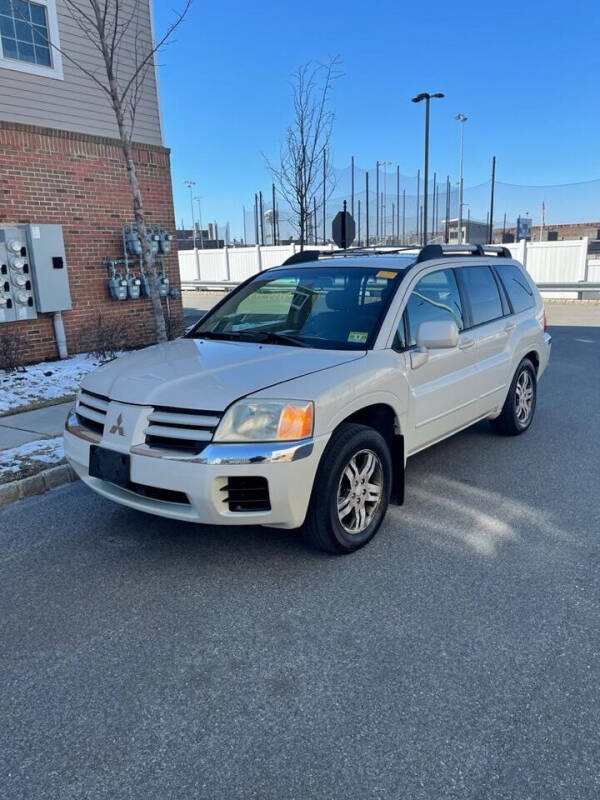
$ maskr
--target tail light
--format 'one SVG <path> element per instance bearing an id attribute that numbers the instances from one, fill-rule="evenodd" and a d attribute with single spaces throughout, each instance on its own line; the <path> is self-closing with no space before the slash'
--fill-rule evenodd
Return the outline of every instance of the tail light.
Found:
<path id="1" fill-rule="evenodd" d="M 544 307 L 543 316 L 543 330 L 545 334 L 547 330 L 547 318 L 545 309 Z"/>

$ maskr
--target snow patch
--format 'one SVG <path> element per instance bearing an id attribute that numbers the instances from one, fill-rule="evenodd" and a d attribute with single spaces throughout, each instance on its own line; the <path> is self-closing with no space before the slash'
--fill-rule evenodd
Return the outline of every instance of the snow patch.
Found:
<path id="1" fill-rule="evenodd" d="M 86 374 L 101 365 L 102 361 L 87 354 L 79 354 L 68 359 L 52 362 L 43 362 L 28 366 L 19 372 L 7 372 L 0 369 L 0 415 L 14 409 L 28 406 L 44 401 L 66 397 L 74 395 Z"/>
<path id="2" fill-rule="evenodd" d="M 16 478 L 20 472 L 30 469 L 34 464 L 45 465 L 52 465 L 60 463 L 64 458 L 63 438 L 61 436 L 50 439 L 39 440 L 23 444 L 18 447 L 0 451 L 0 479 L 4 478 L 11 473 L 15 473 Z"/>

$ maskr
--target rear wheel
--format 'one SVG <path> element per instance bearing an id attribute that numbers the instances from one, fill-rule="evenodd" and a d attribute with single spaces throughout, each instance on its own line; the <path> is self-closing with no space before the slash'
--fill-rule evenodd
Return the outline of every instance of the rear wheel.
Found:
<path id="1" fill-rule="evenodd" d="M 359 424 L 343 424 L 334 433 L 321 460 L 313 488 L 310 504 L 303 530 L 305 536 L 315 547 L 330 553 L 341 554 L 353 552 L 366 544 L 376 533 L 385 515 L 389 502 L 391 487 L 392 467 L 389 449 L 383 437 L 373 429 Z"/>
<path id="2" fill-rule="evenodd" d="M 506 435 L 518 435 L 525 432 L 530 426 L 535 412 L 537 395 L 537 383 L 535 367 L 529 359 L 525 358 L 520 363 L 516 371 L 501 413 L 499 417 L 492 421 L 493 428 L 499 433 Z"/>

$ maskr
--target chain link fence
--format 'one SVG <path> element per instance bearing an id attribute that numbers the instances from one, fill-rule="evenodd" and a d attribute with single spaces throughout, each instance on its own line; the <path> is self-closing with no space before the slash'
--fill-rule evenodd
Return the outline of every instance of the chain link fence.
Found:
<path id="1" fill-rule="evenodd" d="M 306 240 L 310 245 L 331 242 L 331 223 L 345 202 L 356 223 L 356 244 L 392 245 L 397 244 L 418 244 L 421 240 L 424 222 L 424 186 L 422 174 L 407 176 L 392 168 L 369 169 L 348 167 L 334 170 L 326 192 L 325 213 L 323 215 L 323 197 L 315 198 L 308 215 Z M 496 242 L 516 239 L 518 218 L 530 220 L 533 239 L 597 237 L 600 227 L 600 179 L 584 182 L 550 186 L 516 185 L 496 180 L 494 188 L 493 237 Z M 457 241 L 458 220 L 462 219 L 463 237 L 472 242 L 487 242 L 489 234 L 492 180 L 464 188 L 462 217 L 459 210 L 459 189 L 457 181 L 431 171 L 427 196 L 427 222 L 428 242 Z M 266 187 L 255 201 L 243 207 L 242 225 L 233 224 L 236 234 L 230 238 L 229 244 L 266 244 L 288 242 L 298 237 L 297 221 L 280 195 L 276 192 L 276 206 L 273 212 L 272 187 Z M 218 228 L 226 231 L 225 223 Z"/>

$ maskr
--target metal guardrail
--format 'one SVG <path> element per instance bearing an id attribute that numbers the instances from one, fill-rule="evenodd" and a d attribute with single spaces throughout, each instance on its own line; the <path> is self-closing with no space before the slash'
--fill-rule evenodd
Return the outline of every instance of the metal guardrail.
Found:
<path id="1" fill-rule="evenodd" d="M 574 282 L 570 283 L 536 283 L 537 286 L 540 291 L 553 292 L 551 291 L 560 292 L 600 292 L 600 283 L 596 282 Z"/>
<path id="2" fill-rule="evenodd" d="M 551 292 L 578 292 L 582 293 L 593 292 L 600 292 L 600 282 L 574 282 L 572 283 L 538 283 L 537 286 L 540 291 Z M 185 281 L 180 284 L 183 291 L 206 290 L 231 290 L 237 287 L 240 282 L 226 281 Z"/>
<path id="3" fill-rule="evenodd" d="M 231 290 L 237 287 L 242 282 L 224 281 L 199 281 L 181 281 L 181 287 L 182 291 L 190 291 L 207 289 L 208 290 Z"/>

